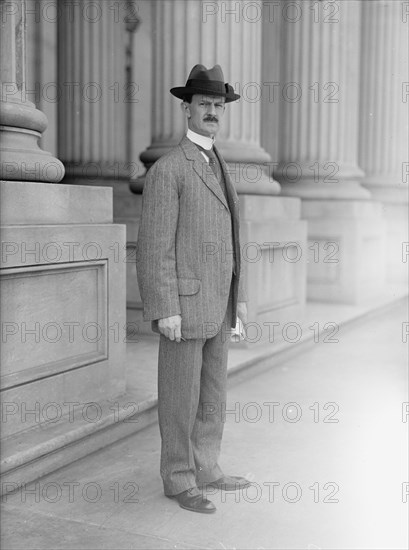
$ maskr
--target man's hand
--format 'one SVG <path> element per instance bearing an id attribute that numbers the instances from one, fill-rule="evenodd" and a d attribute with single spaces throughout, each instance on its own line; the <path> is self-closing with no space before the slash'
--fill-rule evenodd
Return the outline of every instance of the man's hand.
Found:
<path id="1" fill-rule="evenodd" d="M 182 321 L 181 315 L 172 316 L 158 320 L 158 328 L 161 334 L 162 334 L 169 339 L 173 341 L 176 340 L 177 343 L 180 343 L 181 339 L 181 319 Z"/>
<path id="2" fill-rule="evenodd" d="M 237 307 L 237 315 L 240 319 L 242 321 L 243 325 L 246 325 L 247 323 L 247 303 L 245 302 L 238 302 Z"/>

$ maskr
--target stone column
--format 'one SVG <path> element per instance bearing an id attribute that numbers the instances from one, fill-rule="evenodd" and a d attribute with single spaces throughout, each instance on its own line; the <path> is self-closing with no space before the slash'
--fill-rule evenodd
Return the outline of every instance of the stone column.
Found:
<path id="1" fill-rule="evenodd" d="M 359 184 L 365 174 L 358 164 L 359 99 L 361 13 L 362 2 L 320 1 L 283 1 L 276 13 L 281 29 L 279 81 L 274 88 L 279 102 L 279 136 L 277 168 L 274 172 L 282 187 L 282 195 L 302 197 L 302 217 L 308 220 L 309 241 L 308 292 L 309 299 L 350 302 L 354 303 L 378 292 L 383 277 L 380 262 L 383 246 L 383 234 L 380 205 L 370 201 L 370 192 Z"/>
<path id="2" fill-rule="evenodd" d="M 0 96 L 0 154 L 1 158 L 0 171 L 0 179 L 12 181 L 23 181 L 57 183 L 64 177 L 64 168 L 61 162 L 50 154 L 40 149 L 37 142 L 47 127 L 47 118 L 32 102 L 28 101 L 25 84 L 25 0 L 18 1 L 5 1 L 0 4 L 1 27 L 0 40 L 2 58 L 0 83 L 1 87 Z"/>
<path id="3" fill-rule="evenodd" d="M 58 82 L 61 95 L 58 112 L 58 138 L 59 156 L 64 161 L 67 172 L 66 183 L 104 184 L 111 185 L 116 181 L 129 179 L 129 168 L 127 156 L 127 137 L 126 112 L 127 104 L 136 100 L 136 89 L 126 85 L 125 60 L 125 39 L 126 35 L 125 20 L 127 2 L 123 0 L 116 2 L 105 1 L 93 2 L 86 0 L 63 0 L 59 9 L 58 28 Z"/>
<path id="4" fill-rule="evenodd" d="M 408 107 L 409 101 L 408 68 L 409 36 L 407 30 L 409 15 L 404 13 L 405 3 L 388 0 L 372 0 L 372 2 L 364 2 L 362 8 L 361 87 L 359 148 L 359 163 L 365 172 L 363 183 L 371 191 L 372 195 L 382 200 L 391 201 L 407 200 L 408 184 L 407 170 L 409 145 L 408 140 Z"/>
<path id="5" fill-rule="evenodd" d="M 373 197 L 382 202 L 387 225 L 387 253 L 388 279 L 398 281 L 407 281 L 408 269 L 406 244 L 408 240 L 408 222 L 407 224 L 409 161 L 408 157 L 409 145 L 408 140 L 409 98 L 408 67 L 409 37 L 407 28 L 409 16 L 407 3 L 381 0 L 374 0 L 370 2 L 364 2 L 362 8 L 361 75 L 360 127 L 359 140 L 359 163 L 366 173 L 362 184 L 371 191 Z"/>
<path id="6" fill-rule="evenodd" d="M 358 164 L 358 158 L 359 54 L 361 13 L 359 2 L 293 2 L 285 0 L 281 14 L 281 50 L 282 56 L 280 82 L 276 92 L 281 106 L 279 154 L 280 161 L 276 174 L 283 187 L 284 194 L 306 198 L 369 198 L 370 194 L 359 186 L 359 182 L 364 175 Z"/>
<path id="7" fill-rule="evenodd" d="M 238 102 L 229 104 L 226 108 L 222 129 L 216 141 L 227 163 L 231 165 L 234 180 L 239 193 L 279 194 L 279 185 L 267 175 L 270 157 L 260 145 L 261 49 L 262 3 L 258 1 L 243 5 L 239 2 L 229 1 L 219 3 L 203 1 L 186 2 L 182 0 L 171 1 L 163 0 L 153 2 L 153 66 L 152 143 L 148 149 L 142 153 L 141 159 L 148 168 L 163 154 L 179 142 L 185 131 L 185 120 L 181 112 L 180 102 L 169 93 L 171 86 L 184 85 L 191 68 L 198 62 L 210 67 L 217 63 L 223 68 L 225 78 L 242 97 Z"/>

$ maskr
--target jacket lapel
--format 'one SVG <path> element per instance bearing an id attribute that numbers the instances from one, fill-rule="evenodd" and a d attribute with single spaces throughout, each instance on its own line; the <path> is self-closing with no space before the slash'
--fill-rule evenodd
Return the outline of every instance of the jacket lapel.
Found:
<path id="1" fill-rule="evenodd" d="M 233 231 L 233 237 L 235 253 L 235 260 L 234 273 L 236 274 L 240 273 L 241 267 L 241 259 L 239 239 L 240 230 L 239 225 L 238 196 L 229 174 L 227 165 L 217 149 L 214 147 L 217 156 L 218 156 L 225 179 L 226 189 L 229 199 Z"/>
<path id="2" fill-rule="evenodd" d="M 208 164 L 197 147 L 185 136 L 180 143 L 180 145 L 187 159 L 193 163 L 193 169 L 205 184 L 227 208 L 228 206 L 226 199 L 220 185 Z M 220 160 L 220 156 L 217 152 L 219 158 Z M 226 173 L 223 166 L 224 173 Z"/>
<path id="3" fill-rule="evenodd" d="M 236 215 L 237 211 L 238 204 L 238 200 L 237 193 L 229 175 L 228 167 L 226 163 L 216 147 L 214 145 L 214 150 L 220 162 L 223 173 L 225 179 L 226 189 L 229 196 L 230 206 L 234 206 L 234 212 L 232 212 L 232 215 Z"/>

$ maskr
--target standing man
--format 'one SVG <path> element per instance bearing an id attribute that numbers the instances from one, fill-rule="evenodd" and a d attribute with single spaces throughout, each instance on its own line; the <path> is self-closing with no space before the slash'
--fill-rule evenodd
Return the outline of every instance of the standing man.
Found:
<path id="1" fill-rule="evenodd" d="M 245 478 L 226 476 L 218 465 L 226 405 L 227 360 L 230 327 L 235 327 L 237 315 L 245 325 L 247 312 L 241 269 L 238 198 L 223 159 L 213 144 L 225 111 L 225 104 L 240 98 L 225 81 L 219 64 L 208 70 L 202 65 L 196 65 L 191 72 L 185 86 L 170 89 L 171 94 L 182 100 L 182 110 L 187 119 L 188 131 L 180 143 L 156 162 L 148 172 L 143 194 L 143 208 L 137 248 L 137 267 L 139 287 L 144 306 L 144 319 L 152 321 L 152 328 L 160 333 L 158 369 L 158 407 L 160 431 L 162 440 L 161 469 L 165 495 L 176 499 L 181 507 L 195 512 L 210 513 L 216 511 L 215 505 L 204 497 L 202 490 L 208 487 L 224 490 L 238 490 L 250 484 Z"/>

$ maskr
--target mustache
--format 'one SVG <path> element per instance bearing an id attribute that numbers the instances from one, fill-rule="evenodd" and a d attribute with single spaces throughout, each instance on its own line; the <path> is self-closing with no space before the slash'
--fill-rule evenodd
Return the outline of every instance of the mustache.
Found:
<path id="1" fill-rule="evenodd" d="M 216 122 L 216 123 L 218 122 L 218 118 L 214 116 L 210 115 L 206 116 L 203 120 L 206 122 Z"/>

